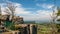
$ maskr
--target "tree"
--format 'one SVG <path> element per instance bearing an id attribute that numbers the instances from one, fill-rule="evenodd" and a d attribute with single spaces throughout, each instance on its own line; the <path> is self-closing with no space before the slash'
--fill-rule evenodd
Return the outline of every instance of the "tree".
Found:
<path id="1" fill-rule="evenodd" d="M 14 17 L 14 12 L 16 7 L 11 3 L 10 4 L 9 2 L 8 7 L 11 12 L 12 16 L 12 22 Z"/>
<path id="2" fill-rule="evenodd" d="M 58 6 L 57 11 L 58 9 L 57 16 L 60 16 L 60 8 Z M 60 17 L 59 19 L 56 20 L 59 21 L 60 21 Z"/>
<path id="3" fill-rule="evenodd" d="M 52 15 L 50 15 L 52 19 L 52 21 L 51 26 L 53 30 L 52 29 L 53 33 L 54 34 L 56 34 L 57 28 L 55 23 L 57 22 L 55 22 L 58 17 L 59 15 L 60 17 L 60 8 L 58 7 L 57 6 L 57 11 L 53 10 L 53 11 Z"/>
<path id="4" fill-rule="evenodd" d="M 5 26 L 10 29 L 14 29 L 14 25 L 13 21 L 15 14 L 16 5 L 15 7 L 12 3 L 8 3 L 7 5 L 7 9 L 6 7 L 4 12 L 8 15 L 12 16 L 11 21 L 5 21 Z M 12 24 L 11 22 L 12 20 Z M 8 16 L 8 18 L 9 18 L 9 17 Z"/>
<path id="5" fill-rule="evenodd" d="M 13 23 L 13 19 L 15 14 L 16 5 L 15 7 L 12 3 L 8 3 L 7 6 L 8 8 L 5 9 L 7 10 L 3 11 L 12 16 L 12 19 L 11 17 Z"/>
<path id="6" fill-rule="evenodd" d="M 60 16 L 60 8 L 58 6 L 57 11 L 57 16 Z M 59 32 L 60 32 L 60 26 L 59 28 L 60 24 L 56 24 L 58 25 L 56 26 L 58 30 L 56 31 Z M 57 21 L 60 21 L 60 18 L 58 18 Z"/>
<path id="7" fill-rule="evenodd" d="M 56 21 L 56 19 L 58 18 L 58 16 L 60 16 L 60 12 L 59 9 L 57 9 L 57 11 L 54 10 L 54 8 L 53 8 L 53 12 L 52 15 L 50 15 L 52 19 L 51 26 L 53 30 L 52 31 L 53 31 L 52 34 L 56 34 L 57 32 L 56 22 L 55 21 Z M 57 7 L 58 8 L 58 7 Z"/>
<path id="8" fill-rule="evenodd" d="M 60 16 L 60 8 L 58 6 L 57 11 L 58 9 L 57 13 L 57 16 Z"/>

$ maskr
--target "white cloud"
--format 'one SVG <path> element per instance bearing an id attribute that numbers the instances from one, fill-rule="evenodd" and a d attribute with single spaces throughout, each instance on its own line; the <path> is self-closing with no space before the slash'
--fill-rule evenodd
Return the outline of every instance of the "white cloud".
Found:
<path id="1" fill-rule="evenodd" d="M 30 13 L 30 14 L 27 14 L 25 16 L 23 16 L 24 17 L 24 20 L 35 20 L 36 21 L 36 20 L 40 20 L 41 21 L 41 20 L 50 20 L 51 19 L 51 16 L 50 15 L 52 13 L 52 11 L 51 12 L 49 10 L 39 10 L 37 11 L 37 14 L 32 14 Z M 27 16 L 26 16 L 27 15 Z"/>
<path id="2" fill-rule="evenodd" d="M 4 12 L 4 8 L 3 7 L 1 8 L 2 12 L 3 15 L 7 13 Z"/>
<path id="3" fill-rule="evenodd" d="M 46 20 L 44 19 L 50 19 L 50 15 L 52 12 L 53 11 L 45 10 L 39 10 L 37 11 L 39 18 L 40 16 L 40 20 L 42 19 Z M 39 20 L 39 19 L 38 18 L 38 20 Z"/>
<path id="4" fill-rule="evenodd" d="M 23 8 L 16 8 L 16 9 L 15 13 L 18 14 L 29 14 L 31 12 L 29 11 L 25 11 L 25 9 Z"/>
<path id="5" fill-rule="evenodd" d="M 8 4 L 5 3 L 0 3 L 0 6 L 4 7 Z"/>
<path id="6" fill-rule="evenodd" d="M 34 21 L 39 20 L 46 20 L 44 19 L 48 20 L 50 17 L 50 15 L 49 15 L 51 12 L 47 10 L 41 10 L 35 11 L 38 13 L 34 14 L 30 12 L 32 11 L 26 11 L 26 9 L 24 8 L 22 8 L 22 4 L 17 3 L 13 3 L 16 7 L 17 5 L 15 12 L 15 14 L 23 17 L 25 21 L 26 20 L 36 20 Z M 1 9 L 4 11 L 4 7 Z M 4 12 L 2 13 L 5 14 Z M 4 3 L 3 4 L 4 6 Z M 35 12 L 34 11 L 34 13 L 35 13 Z"/>
<path id="7" fill-rule="evenodd" d="M 53 9 L 51 8 L 55 5 L 49 4 L 36 4 L 37 6 L 42 7 L 46 9 Z"/>
<path id="8" fill-rule="evenodd" d="M 29 13 L 27 10 L 26 12 L 24 8 L 22 8 L 22 5 L 18 3 L 13 3 L 15 7 L 16 6 L 17 6 L 15 12 L 17 14 L 25 14 Z M 6 3 L 2 3 L 1 7 L 2 5 L 2 11 L 5 15 L 4 10 L 6 8 L 7 4 Z M 5 7 L 4 8 L 4 6 L 5 6 Z"/>
<path id="9" fill-rule="evenodd" d="M 22 7 L 23 6 L 19 3 L 14 3 L 13 2 L 14 6 L 18 7 Z"/>

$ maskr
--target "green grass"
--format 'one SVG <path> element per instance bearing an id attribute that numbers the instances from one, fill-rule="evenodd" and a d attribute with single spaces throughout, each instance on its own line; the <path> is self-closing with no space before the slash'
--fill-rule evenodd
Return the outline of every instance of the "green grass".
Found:
<path id="1" fill-rule="evenodd" d="M 42 25 L 38 25 L 37 34 L 49 34 L 51 31 L 50 32 L 51 28 L 51 27 L 46 26 Z"/>

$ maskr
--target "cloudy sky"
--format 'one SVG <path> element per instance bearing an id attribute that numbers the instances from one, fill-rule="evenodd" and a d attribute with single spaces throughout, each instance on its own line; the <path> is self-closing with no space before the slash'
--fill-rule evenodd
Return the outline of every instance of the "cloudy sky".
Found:
<path id="1" fill-rule="evenodd" d="M 52 13 L 52 8 L 55 6 L 60 6 L 60 0 L 55 0 L 57 1 L 53 0 L 0 0 L 0 4 L 2 7 L 3 14 L 5 12 L 3 11 L 5 7 L 6 9 L 7 3 L 13 3 L 15 7 L 16 6 L 17 6 L 15 12 L 16 15 L 18 16 L 22 16 L 23 17 L 25 21 L 30 21 L 28 20 L 33 21 L 39 21 L 37 20 L 42 21 L 47 21 L 51 20 L 50 14 Z"/>

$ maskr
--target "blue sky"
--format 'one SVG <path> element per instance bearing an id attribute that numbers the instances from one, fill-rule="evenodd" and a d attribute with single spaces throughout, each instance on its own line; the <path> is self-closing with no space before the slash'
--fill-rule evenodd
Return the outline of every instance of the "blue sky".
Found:
<path id="1" fill-rule="evenodd" d="M 4 11 L 4 7 L 5 8 L 7 4 L 5 3 L 8 2 L 14 4 L 16 7 L 17 5 L 16 11 L 15 12 L 17 16 L 22 16 L 26 22 L 28 20 L 33 21 L 37 21 L 38 20 L 42 21 L 49 20 L 47 21 L 51 20 L 51 18 L 49 14 L 53 13 L 52 12 L 52 8 L 55 6 L 55 7 L 58 6 L 60 7 L 60 0 L 55 0 L 57 1 L 53 0 L 0 0 L 0 6 L 1 4 L 3 8 L 2 8 Z M 55 1 L 55 4 L 54 3 Z M 3 13 L 4 13 L 4 12 L 3 11 Z"/>

